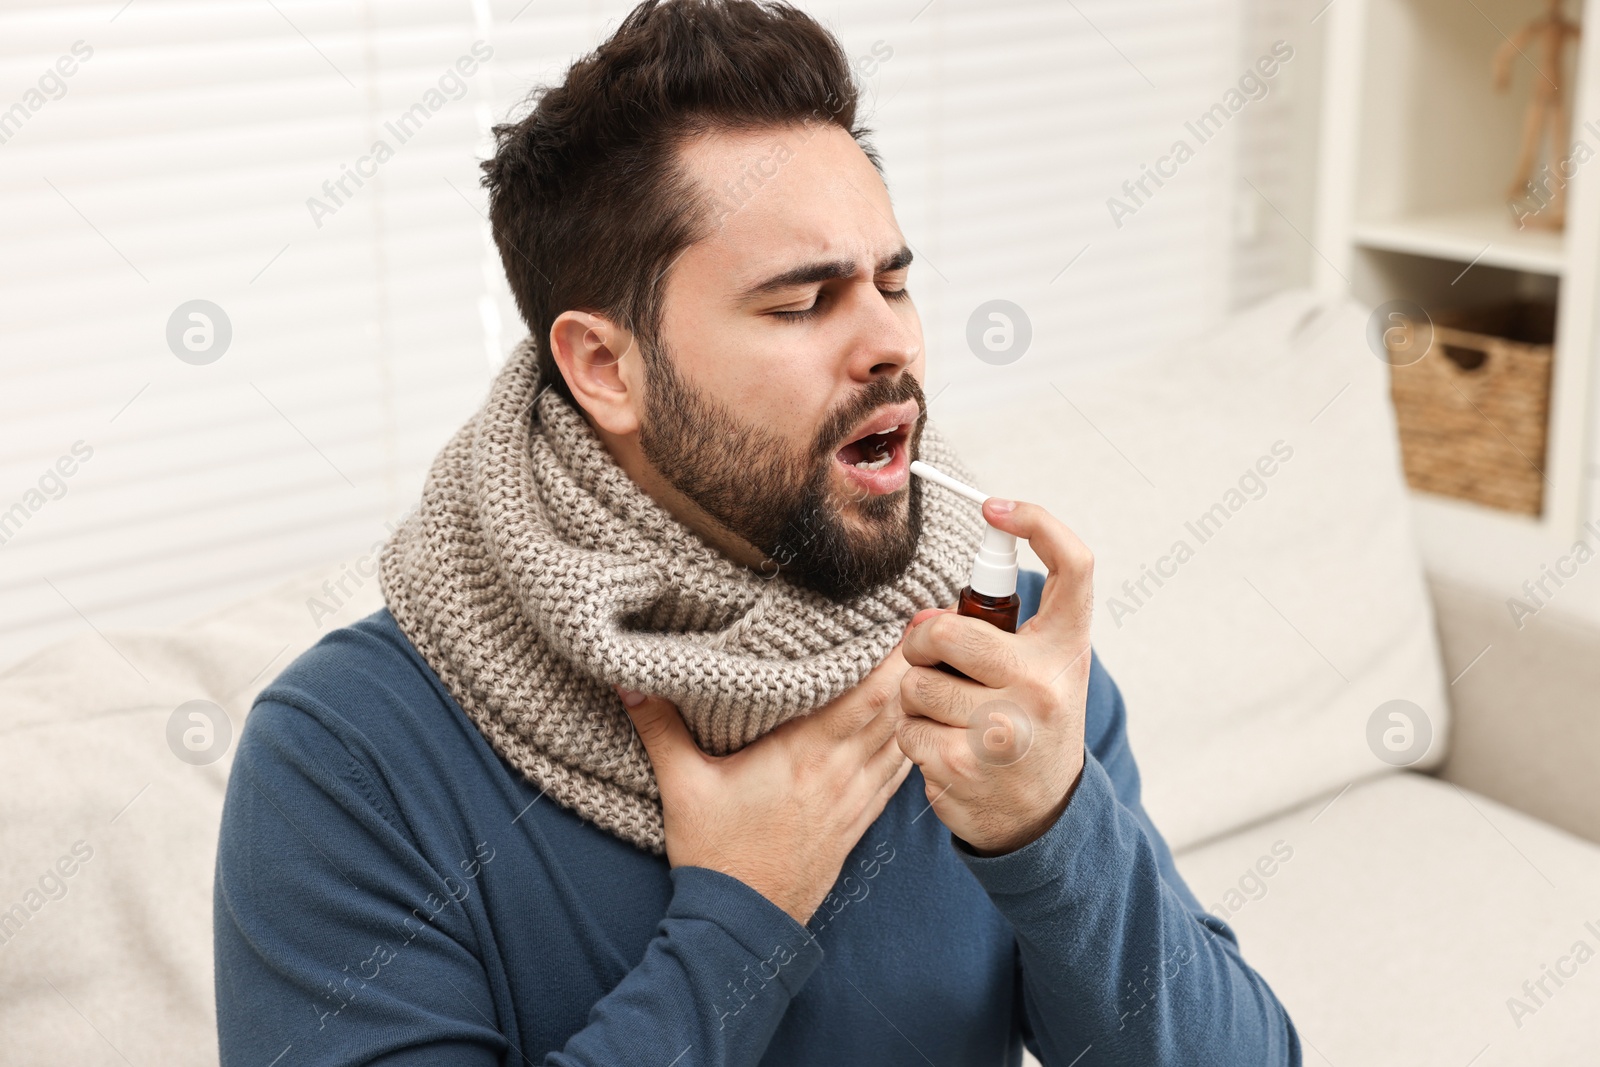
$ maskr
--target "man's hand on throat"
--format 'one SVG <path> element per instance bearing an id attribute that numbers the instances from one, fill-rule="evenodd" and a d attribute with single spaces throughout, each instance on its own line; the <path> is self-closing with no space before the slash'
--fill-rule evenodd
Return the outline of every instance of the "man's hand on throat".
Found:
<path id="1" fill-rule="evenodd" d="M 863 681 L 822 708 L 784 723 L 733 755 L 710 757 L 697 746 L 675 706 L 664 699 L 619 691 L 654 768 L 662 802 L 667 856 L 671 866 L 698 866 L 720 871 L 749 885 L 801 923 L 809 921 L 838 878 L 845 859 L 911 771 L 897 741 L 899 679 L 909 666 L 898 644 Z"/>

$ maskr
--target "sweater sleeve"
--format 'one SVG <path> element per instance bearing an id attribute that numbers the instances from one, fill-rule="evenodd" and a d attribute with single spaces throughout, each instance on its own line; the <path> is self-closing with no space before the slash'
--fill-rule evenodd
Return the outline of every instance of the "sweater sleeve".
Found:
<path id="1" fill-rule="evenodd" d="M 263 701 L 251 712 L 228 783 L 215 876 L 215 975 L 221 1064 L 315 1063 L 339 1067 L 376 1064 L 487 1067 L 510 1060 L 553 1067 L 585 1067 L 673 1060 L 729 1066 L 757 1064 L 791 999 L 821 960 L 821 949 L 802 926 L 743 882 L 705 868 L 673 869 L 671 900 L 639 962 L 589 1013 L 586 1024 L 558 1051 L 521 1049 L 496 1010 L 491 978 L 480 953 L 467 883 L 431 865 L 386 811 L 349 749 L 320 722 L 290 706 Z M 721 1002 L 728 977 L 762 973 L 764 987 L 732 1016 L 700 1008 Z"/>
<path id="2" fill-rule="evenodd" d="M 1016 932 L 1028 1044 L 1046 1067 L 1140 1064 L 1230 1067 L 1242 1063 L 1299 1067 L 1302 1052 L 1292 1022 L 1264 980 L 1242 959 L 1235 935 L 1225 922 L 1205 912 L 1178 873 L 1167 845 L 1141 807 L 1139 775 L 1126 737 L 1124 705 L 1117 687 L 1093 654 L 1083 774 L 1062 816 L 1044 835 L 1021 849 L 996 857 L 979 857 L 952 835 L 953 846 Z"/>

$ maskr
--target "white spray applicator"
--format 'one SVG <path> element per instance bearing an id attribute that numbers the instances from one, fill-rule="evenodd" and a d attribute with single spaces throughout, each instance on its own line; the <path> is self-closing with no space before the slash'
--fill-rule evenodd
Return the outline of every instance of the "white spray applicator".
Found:
<path id="1" fill-rule="evenodd" d="M 982 619 L 1012 634 L 1017 629 L 1020 600 L 1016 592 L 1018 572 L 1017 536 L 998 529 L 986 522 L 984 539 L 975 557 L 968 586 L 961 591 L 957 607 L 957 614 Z M 954 478 L 919 459 L 910 463 L 910 473 L 934 482 L 981 504 L 989 495 Z M 941 670 L 964 677 L 962 673 L 945 664 L 939 664 Z"/>

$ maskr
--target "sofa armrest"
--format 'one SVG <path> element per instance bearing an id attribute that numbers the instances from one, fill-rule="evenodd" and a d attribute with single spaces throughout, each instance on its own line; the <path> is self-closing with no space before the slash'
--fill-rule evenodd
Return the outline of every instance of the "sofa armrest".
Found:
<path id="1" fill-rule="evenodd" d="M 1430 575 L 1429 579 L 1452 710 L 1451 745 L 1438 776 L 1600 843 L 1600 692 L 1600 627 L 1560 614 L 1556 604 L 1522 620 L 1520 630 L 1503 599 Z"/>

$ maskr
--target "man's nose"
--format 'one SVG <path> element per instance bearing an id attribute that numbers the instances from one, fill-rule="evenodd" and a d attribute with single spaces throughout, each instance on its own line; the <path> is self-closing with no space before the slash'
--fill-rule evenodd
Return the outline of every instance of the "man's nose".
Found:
<path id="1" fill-rule="evenodd" d="M 852 317 L 855 327 L 851 340 L 850 369 L 852 377 L 862 381 L 878 375 L 896 373 L 916 361 L 922 350 L 921 339 L 912 322 L 908 322 L 890 306 L 889 299 L 873 285 L 868 285 L 858 300 Z"/>

